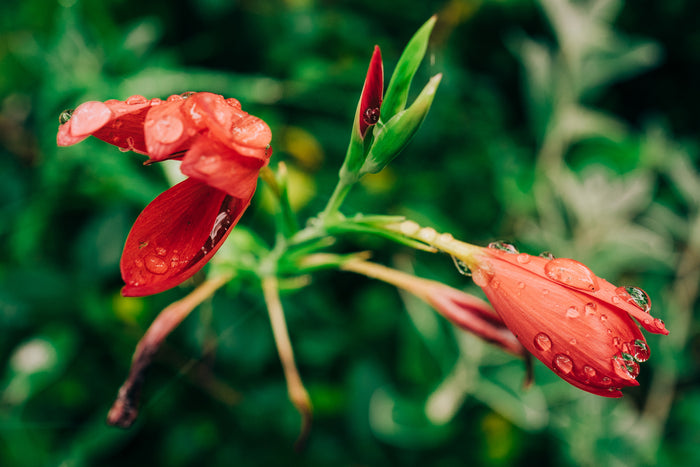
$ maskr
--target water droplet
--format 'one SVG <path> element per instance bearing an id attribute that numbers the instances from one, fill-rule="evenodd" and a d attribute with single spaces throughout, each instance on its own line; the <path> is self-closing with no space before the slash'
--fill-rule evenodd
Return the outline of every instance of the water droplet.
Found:
<path id="1" fill-rule="evenodd" d="M 453 261 L 455 266 L 459 273 L 465 276 L 471 276 L 471 272 L 468 266 L 460 259 L 454 256 L 452 256 Z"/>
<path id="2" fill-rule="evenodd" d="M 616 374 L 621 378 L 626 380 L 630 380 L 635 379 L 638 374 L 640 369 L 638 364 L 632 360 L 626 360 L 622 354 L 616 354 L 612 359 L 613 368 Z"/>
<path id="3" fill-rule="evenodd" d="M 181 97 L 184 99 L 186 99 L 190 97 L 195 94 L 197 93 L 193 91 L 188 91 L 190 92 L 185 92 L 180 94 L 180 98 Z"/>
<path id="4" fill-rule="evenodd" d="M 517 254 L 519 252 L 518 251 L 514 245 L 501 241 L 497 241 L 489 244 L 488 247 L 489 248 L 505 251 L 509 253 Z"/>
<path id="5" fill-rule="evenodd" d="M 526 264 L 530 262 L 530 255 L 525 253 L 520 253 L 516 258 L 516 260 L 521 264 Z"/>
<path id="6" fill-rule="evenodd" d="M 144 264 L 142 260 L 138 258 L 134 260 L 134 265 L 139 268 L 143 267 Z"/>
<path id="7" fill-rule="evenodd" d="M 156 254 L 159 256 L 164 256 L 167 254 L 167 250 L 165 248 L 161 247 L 157 247 L 155 250 Z"/>
<path id="8" fill-rule="evenodd" d="M 632 350 L 631 348 L 632 355 L 636 361 L 640 362 L 644 362 L 648 360 L 650 356 L 650 350 L 648 346 L 645 341 L 640 339 L 636 339 L 632 344 Z"/>
<path id="9" fill-rule="evenodd" d="M 158 98 L 152 98 L 150 101 L 150 106 L 159 105 L 163 102 L 162 99 Z"/>
<path id="10" fill-rule="evenodd" d="M 182 96 L 178 95 L 172 95 L 167 98 L 167 102 L 176 102 L 184 100 Z"/>
<path id="11" fill-rule="evenodd" d="M 59 116 L 59 122 L 60 124 L 64 124 L 68 122 L 72 116 L 74 111 L 74 109 L 67 109 L 63 111 L 62 111 Z"/>
<path id="12" fill-rule="evenodd" d="M 525 283 L 523 282 L 519 282 L 517 286 L 520 289 L 524 289 L 525 287 Z"/>
<path id="13" fill-rule="evenodd" d="M 641 288 L 630 286 L 623 286 L 616 288 L 615 292 L 620 298 L 636 306 L 648 314 L 651 307 L 651 301 L 648 295 Z"/>
<path id="14" fill-rule="evenodd" d="M 128 97 L 125 101 L 126 104 L 131 105 L 144 104 L 148 102 L 148 100 L 144 97 L 140 95 L 135 95 Z"/>
<path id="15" fill-rule="evenodd" d="M 608 318 L 607 317 L 605 314 L 602 314 L 600 317 L 600 321 L 602 322 L 606 322 Z"/>
<path id="16" fill-rule="evenodd" d="M 170 265 L 171 268 L 176 268 L 180 263 L 179 264 L 180 259 L 178 255 L 173 255 L 170 260 L 171 264 Z"/>
<path id="17" fill-rule="evenodd" d="M 568 374 L 572 371 L 573 367 L 573 362 L 569 356 L 562 354 L 557 354 L 553 361 L 553 366 L 557 369 L 564 374 Z"/>
<path id="18" fill-rule="evenodd" d="M 566 316 L 569 318 L 575 318 L 579 317 L 580 313 L 576 306 L 572 306 L 568 308 L 566 312 Z"/>
<path id="19" fill-rule="evenodd" d="M 618 337 L 614 337 L 613 340 L 613 344 L 614 346 L 619 348 L 621 344 L 621 339 Z"/>
<path id="20" fill-rule="evenodd" d="M 574 288 L 591 291 L 598 290 L 597 278 L 589 268 L 577 261 L 566 258 L 556 258 L 545 264 L 544 270 L 547 277 L 554 281 Z"/>
<path id="21" fill-rule="evenodd" d="M 587 365 L 586 364 L 583 368 L 584 376 L 585 374 L 586 378 L 591 379 L 595 378 L 596 374 L 596 370 L 591 367 Z"/>
<path id="22" fill-rule="evenodd" d="M 147 255 L 144 259 L 146 269 L 151 272 L 155 274 L 163 274 L 168 271 L 168 266 L 165 261 L 161 258 L 157 256 L 153 255 Z"/>
<path id="23" fill-rule="evenodd" d="M 601 380 L 601 384 L 607 386 L 613 383 L 612 382 L 611 378 L 604 376 Z"/>
<path id="24" fill-rule="evenodd" d="M 233 98 L 227 98 L 225 101 L 226 103 L 232 107 L 240 109 L 241 108 L 241 104 L 237 99 Z"/>
<path id="25" fill-rule="evenodd" d="M 543 251 L 539 256 L 543 258 L 548 260 L 552 260 L 556 258 L 555 257 L 551 252 L 547 251 Z"/>
<path id="26" fill-rule="evenodd" d="M 146 123 L 153 122 L 150 131 L 155 139 L 162 144 L 170 144 L 176 142 L 182 135 L 184 131 L 184 126 L 181 120 L 174 115 L 166 115 L 154 122 L 152 120 Z"/>
<path id="27" fill-rule="evenodd" d="M 486 267 L 477 267 L 472 272 L 472 279 L 474 283 L 480 287 L 485 287 L 489 285 L 493 277 L 493 272 Z"/>
<path id="28" fill-rule="evenodd" d="M 538 333 L 534 339 L 534 343 L 535 347 L 541 351 L 550 351 L 552 344 L 551 340 L 547 334 L 543 333 Z"/>
<path id="29" fill-rule="evenodd" d="M 377 123 L 379 119 L 380 115 L 380 109 L 377 107 L 369 107 L 364 111 L 363 118 L 364 123 L 368 125 L 373 125 Z"/>
<path id="30" fill-rule="evenodd" d="M 597 307 L 595 303 L 591 302 L 588 302 L 584 307 L 584 311 L 587 316 L 595 314 L 595 311 Z"/>
<path id="31" fill-rule="evenodd" d="M 209 175 L 213 174 L 219 170 L 221 165 L 221 161 L 219 155 L 202 155 L 197 161 L 195 167 L 196 170 L 204 175 Z"/>
<path id="32" fill-rule="evenodd" d="M 653 322 L 656 328 L 663 331 L 664 330 L 666 329 L 665 324 L 661 319 L 657 318 L 653 320 Z"/>
<path id="33" fill-rule="evenodd" d="M 571 338 L 569 342 L 570 344 L 575 346 L 577 344 L 577 340 L 575 338 Z"/>

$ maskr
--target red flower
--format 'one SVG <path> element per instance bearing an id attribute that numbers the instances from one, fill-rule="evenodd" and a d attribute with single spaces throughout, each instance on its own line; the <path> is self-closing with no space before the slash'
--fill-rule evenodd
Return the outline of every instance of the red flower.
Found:
<path id="1" fill-rule="evenodd" d="M 567 382 L 583 390 L 606 397 L 621 397 L 621 387 L 638 385 L 639 363 L 649 359 L 649 348 L 633 317 L 650 333 L 668 334 L 663 322 L 650 316 L 650 299 L 641 289 L 630 287 L 618 287 L 594 275 L 586 266 L 572 259 L 551 259 L 493 248 L 487 248 L 474 258 L 473 279 L 484 291 L 495 309 L 525 348 Z"/>
<path id="2" fill-rule="evenodd" d="M 126 296 L 140 296 L 158 293 L 178 285 L 201 269 L 223 243 L 248 206 L 255 191 L 259 171 L 269 162 L 271 133 L 265 122 L 243 111 L 238 101 L 209 93 L 188 93 L 170 96 L 166 101 L 133 96 L 124 101 L 86 102 L 80 105 L 59 128 L 57 142 L 60 146 L 73 145 L 92 135 L 118 147 L 147 155 L 150 163 L 171 159 L 182 160 L 181 171 L 189 178 L 164 192 L 148 205 L 138 217 L 127 238 L 121 260 L 121 272 L 126 285 L 121 292 Z"/>

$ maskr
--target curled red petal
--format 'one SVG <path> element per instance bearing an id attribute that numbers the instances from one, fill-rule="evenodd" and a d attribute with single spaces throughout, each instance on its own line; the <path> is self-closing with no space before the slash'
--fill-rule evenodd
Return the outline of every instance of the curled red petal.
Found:
<path id="1" fill-rule="evenodd" d="M 191 95 L 183 104 L 183 112 L 191 122 L 193 126 L 202 130 L 208 130 L 214 138 L 229 145 L 237 145 L 252 148 L 265 149 L 271 142 L 271 130 L 264 121 L 242 110 L 238 101 L 227 100 L 220 95 L 204 92 Z"/>
<path id="2" fill-rule="evenodd" d="M 250 197 L 243 199 L 231 197 L 224 192 L 197 180 L 190 178 L 165 191 L 146 207 L 137 219 L 128 236 L 121 259 L 121 274 L 126 284 L 122 291 L 123 296 L 142 296 L 158 293 L 174 287 L 189 278 L 204 266 L 222 244 L 249 204 Z"/>
<path id="3" fill-rule="evenodd" d="M 383 97 L 383 66 L 381 56 L 381 52 L 378 46 L 375 46 L 366 77 L 362 92 L 360 101 L 359 124 L 360 135 L 363 137 L 369 127 L 377 123 L 380 113 L 380 109 Z"/>
<path id="4" fill-rule="evenodd" d="M 124 102 L 113 100 L 103 102 L 91 101 L 81 104 L 73 113 L 70 119 L 59 127 L 56 143 L 60 146 L 68 146 L 79 142 L 91 135 L 120 148 L 146 154 L 146 149 L 143 128 L 145 118 L 150 108 L 159 104 L 162 101 L 155 99 L 150 101 L 141 96 L 132 96 Z"/>
<path id="5" fill-rule="evenodd" d="M 173 154 L 187 149 L 193 136 L 199 131 L 185 115 L 183 109 L 189 99 L 170 99 L 162 105 L 150 109 L 143 125 L 143 131 L 148 154 L 152 162 L 171 158 Z"/>
<path id="6" fill-rule="evenodd" d="M 202 134 L 196 139 L 184 157 L 181 166 L 182 173 L 223 191 L 237 198 L 249 198 L 255 190 L 258 176 L 261 168 L 267 163 L 267 159 L 243 156 L 221 143 Z"/>

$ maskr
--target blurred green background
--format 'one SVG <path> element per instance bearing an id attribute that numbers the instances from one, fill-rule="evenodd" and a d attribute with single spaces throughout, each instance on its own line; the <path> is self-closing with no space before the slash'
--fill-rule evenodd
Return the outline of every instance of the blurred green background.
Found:
<path id="1" fill-rule="evenodd" d="M 697 108 L 700 104 L 700 3 L 692 0 L 647 1 L 583 0 L 427 0 L 404 2 L 353 0 L 154 0 L 5 0 L 0 11 L 0 466 L 168 465 L 546 465 L 700 465 L 700 413 L 698 311 L 700 272 L 700 186 Z M 348 199 L 343 211 L 404 215 L 473 243 L 509 240 L 523 251 L 578 258 L 611 282 L 641 286 L 652 296 L 652 314 L 665 320 L 670 336 L 648 336 L 653 357 L 641 367 L 640 387 L 626 390 L 623 399 L 609 400 L 574 389 L 537 362 L 534 387 L 522 391 L 523 363 L 451 327 L 428 308 L 388 286 L 345 273 L 318 273 L 309 287 L 282 297 L 299 368 L 314 405 L 314 425 L 305 451 L 292 451 L 301 420 L 289 401 L 262 300 L 256 289 L 236 283 L 194 312 L 167 341 L 145 383 L 140 421 L 128 431 L 105 426 L 105 415 L 126 373 L 135 344 L 159 310 L 188 292 L 185 287 L 147 298 L 120 298 L 119 259 L 126 233 L 142 208 L 168 185 L 162 170 L 93 139 L 67 149 L 55 147 L 59 113 L 86 100 L 124 99 L 133 94 L 164 98 L 173 93 L 204 90 L 239 98 L 246 110 L 266 120 L 273 130 L 273 168 L 282 160 L 290 167 L 290 192 L 303 220 L 322 208 L 334 185 L 373 44 L 381 45 L 387 74 L 414 31 L 435 12 L 439 17 L 425 61 L 416 78 L 416 93 L 434 73 L 445 74 L 430 114 L 414 141 L 387 170 L 365 179 Z M 457 273 L 448 258 L 412 251 L 375 238 L 347 239 L 347 248 L 373 248 L 377 260 L 478 293 L 470 281 Z M 270 242 L 273 237 L 270 207 L 262 187 L 236 231 L 252 230 Z"/>

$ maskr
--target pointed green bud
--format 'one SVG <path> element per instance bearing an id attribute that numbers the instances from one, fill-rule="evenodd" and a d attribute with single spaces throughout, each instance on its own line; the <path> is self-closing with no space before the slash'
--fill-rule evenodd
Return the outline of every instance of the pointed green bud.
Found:
<path id="1" fill-rule="evenodd" d="M 398 113 L 404 110 L 406 104 L 411 82 L 419 66 L 425 55 L 427 49 L 428 41 L 437 18 L 436 16 L 432 16 L 414 35 L 405 48 L 397 64 L 387 89 L 381 109 L 381 120 L 387 122 Z"/>
<path id="2" fill-rule="evenodd" d="M 437 74 L 431 78 L 414 102 L 409 108 L 400 112 L 383 125 L 377 125 L 374 130 L 374 140 L 360 172 L 360 176 L 366 173 L 377 173 L 396 157 L 409 142 L 424 120 L 432 104 L 438 86 L 443 74 Z"/>

